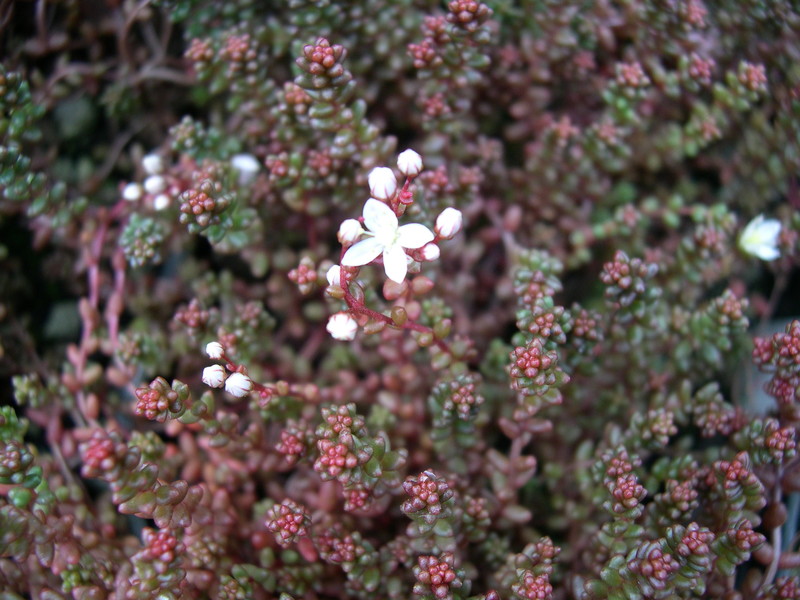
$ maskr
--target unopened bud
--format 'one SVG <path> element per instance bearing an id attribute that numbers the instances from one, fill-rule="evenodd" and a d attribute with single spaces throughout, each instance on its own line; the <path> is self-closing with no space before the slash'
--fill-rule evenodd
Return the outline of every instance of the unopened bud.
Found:
<path id="1" fill-rule="evenodd" d="M 329 285 L 334 286 L 341 286 L 341 267 L 338 265 L 332 265 L 326 274 L 326 277 Z"/>
<path id="2" fill-rule="evenodd" d="M 407 149 L 398 155 L 397 164 L 400 172 L 410 178 L 416 177 L 421 171 L 423 167 L 421 156 L 418 153 L 411 149 Z"/>
<path id="3" fill-rule="evenodd" d="M 225 382 L 225 390 L 233 396 L 237 398 L 242 398 L 251 392 L 253 388 L 253 382 L 249 377 L 241 373 L 237 372 L 230 375 Z"/>
<path id="4" fill-rule="evenodd" d="M 387 167 L 376 167 L 368 174 L 368 182 L 371 194 L 374 197 L 381 200 L 388 200 L 393 197 L 397 189 L 397 181 L 395 176 L 391 169 Z"/>
<path id="5" fill-rule="evenodd" d="M 458 233 L 462 227 L 462 212 L 452 207 L 448 207 L 437 216 L 434 230 L 439 237 L 443 239 L 450 239 Z"/>
<path id="6" fill-rule="evenodd" d="M 203 382 L 210 387 L 218 388 L 222 386 L 226 376 L 224 368 L 220 365 L 212 365 L 203 369 L 202 380 Z"/>
<path id="7" fill-rule="evenodd" d="M 342 245 L 350 245 L 356 242 L 364 232 L 364 231 L 360 223 L 355 219 L 347 219 L 341 223 L 337 235 L 338 239 Z"/>
<path id="8" fill-rule="evenodd" d="M 428 243 L 420 250 L 420 254 L 421 258 L 425 261 L 433 261 L 438 259 L 440 255 L 440 249 L 438 245 L 434 243 Z"/>
<path id="9" fill-rule="evenodd" d="M 206 345 L 205 351 L 207 355 L 212 359 L 216 360 L 222 358 L 224 353 L 224 347 L 218 342 L 211 342 Z"/>

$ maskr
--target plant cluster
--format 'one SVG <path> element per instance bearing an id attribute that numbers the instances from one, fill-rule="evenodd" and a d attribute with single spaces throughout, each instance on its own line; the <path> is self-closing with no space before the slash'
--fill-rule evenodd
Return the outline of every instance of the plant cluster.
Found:
<path id="1" fill-rule="evenodd" d="M 54 0 L 0 6 L 0 275 L 0 599 L 121 598 L 521 600 L 715 598 L 800 599 L 800 460 L 796 450 L 800 411 L 800 320 L 797 301 L 800 244 L 800 12 L 791 0 L 540 0 L 360 1 L 146 0 L 88 4 Z"/>

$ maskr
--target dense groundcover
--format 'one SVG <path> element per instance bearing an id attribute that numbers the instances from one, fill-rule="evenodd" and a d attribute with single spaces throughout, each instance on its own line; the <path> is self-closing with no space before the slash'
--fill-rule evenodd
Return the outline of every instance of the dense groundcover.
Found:
<path id="1" fill-rule="evenodd" d="M 800 459 L 795 454 L 800 420 L 800 72 L 800 8 L 791 0 L 495 0 L 211 1 L 197 0 L 0 0 L 0 599 L 530 599 L 799 598 Z"/>

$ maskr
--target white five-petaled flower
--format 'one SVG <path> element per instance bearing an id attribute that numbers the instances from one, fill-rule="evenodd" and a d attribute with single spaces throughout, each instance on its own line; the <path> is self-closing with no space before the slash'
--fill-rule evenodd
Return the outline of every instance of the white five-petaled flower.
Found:
<path id="1" fill-rule="evenodd" d="M 207 344 L 205 349 L 208 356 L 212 359 L 216 360 L 222 358 L 224 353 L 224 347 L 218 342 L 214 341 Z"/>
<path id="2" fill-rule="evenodd" d="M 233 396 L 237 398 L 242 398 L 251 392 L 253 388 L 253 382 L 249 377 L 239 372 L 234 372 L 225 380 L 225 390 Z"/>
<path id="3" fill-rule="evenodd" d="M 368 264 L 381 255 L 387 277 L 397 283 L 402 283 L 407 273 L 407 256 L 404 249 L 416 249 L 421 248 L 434 239 L 434 234 L 424 225 L 414 223 L 398 226 L 398 218 L 390 207 L 371 197 L 365 204 L 363 211 L 364 222 L 368 230 L 365 232 L 366 238 L 353 245 L 345 253 L 340 264 L 344 266 L 362 266 Z"/>
<path id="4" fill-rule="evenodd" d="M 387 167 L 377 167 L 372 169 L 368 176 L 368 183 L 370 190 L 372 196 L 382 200 L 387 200 L 393 197 L 397 189 L 397 180 L 392 170 Z"/>
<path id="5" fill-rule="evenodd" d="M 354 339 L 358 329 L 357 322 L 353 319 L 351 315 L 346 312 L 339 312 L 332 315 L 329 319 L 326 328 L 333 338 L 342 341 L 350 341 Z"/>
<path id="6" fill-rule="evenodd" d="M 435 230 L 441 239 L 449 239 L 456 235 L 461 230 L 463 217 L 460 211 L 451 207 L 447 207 L 438 216 L 435 223 Z"/>
<path id="7" fill-rule="evenodd" d="M 400 172 L 408 177 L 416 177 L 421 171 L 423 166 L 421 157 L 418 153 L 411 149 L 407 149 L 398 155 L 397 162 L 398 168 Z"/>
<path id="8" fill-rule="evenodd" d="M 743 252 L 761 259 L 765 261 L 771 261 L 777 259 L 780 255 L 778 247 L 778 240 L 781 230 L 781 222 L 774 219 L 765 219 L 763 215 L 758 215 L 743 230 L 739 238 L 739 246 Z"/>
<path id="9" fill-rule="evenodd" d="M 225 382 L 226 374 L 225 369 L 220 365 L 212 365 L 203 369 L 202 382 L 211 387 L 217 388 L 222 387 L 224 380 Z"/>

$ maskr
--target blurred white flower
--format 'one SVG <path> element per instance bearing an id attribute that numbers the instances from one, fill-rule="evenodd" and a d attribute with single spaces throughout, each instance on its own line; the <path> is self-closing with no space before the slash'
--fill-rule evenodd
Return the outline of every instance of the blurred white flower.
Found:
<path id="1" fill-rule="evenodd" d="M 739 238 L 739 247 L 744 252 L 765 261 L 771 261 L 777 259 L 780 255 L 778 247 L 778 240 L 781 229 L 781 222 L 774 219 L 765 219 L 763 215 L 757 215 L 743 230 Z"/>
<path id="2" fill-rule="evenodd" d="M 354 339 L 358 328 L 357 322 L 347 312 L 339 312 L 332 315 L 329 319 L 326 328 L 333 338 L 342 341 L 350 341 Z"/>
<path id="3" fill-rule="evenodd" d="M 166 194 L 161 193 L 157 195 L 153 200 L 153 206 L 155 210 L 160 211 L 165 209 L 169 206 L 170 202 L 170 197 Z"/>
<path id="4" fill-rule="evenodd" d="M 350 247 L 342 258 L 341 265 L 346 266 L 362 266 L 368 264 L 382 254 L 385 272 L 388 278 L 398 283 L 402 283 L 407 273 L 407 256 L 404 249 L 418 249 L 434 239 L 434 234 L 424 225 L 414 223 L 398 226 L 398 220 L 393 210 L 378 200 L 371 198 L 365 203 L 363 211 L 364 222 L 368 230 L 365 233 L 367 237 Z"/>
<path id="5" fill-rule="evenodd" d="M 149 154 L 144 156 L 142 160 L 142 165 L 146 173 L 150 175 L 158 174 L 162 172 L 164 168 L 162 159 L 159 155 L 155 154 Z"/>
<path id="6" fill-rule="evenodd" d="M 202 382 L 211 387 L 217 388 L 222 387 L 224 380 L 225 382 L 226 373 L 224 368 L 220 365 L 212 365 L 203 369 Z"/>
<path id="7" fill-rule="evenodd" d="M 239 372 L 234 372 L 225 380 L 225 390 L 233 396 L 239 398 L 243 397 L 251 392 L 253 388 L 253 382 L 249 377 Z"/>
<path id="8" fill-rule="evenodd" d="M 144 184 L 144 188 L 148 193 L 153 195 L 158 194 L 164 191 L 167 186 L 165 178 L 160 175 L 151 175 L 145 179 Z"/>
<path id="9" fill-rule="evenodd" d="M 240 186 L 245 186 L 253 181 L 261 169 L 259 161 L 251 154 L 244 153 L 234 155 L 231 159 L 231 164 L 238 174 L 238 182 Z"/>
<path id="10" fill-rule="evenodd" d="M 438 236 L 443 239 L 449 239 L 456 235 L 461 230 L 463 217 L 461 211 L 451 207 L 448 207 L 441 212 L 437 218 L 435 224 L 435 230 Z"/>
<path id="11" fill-rule="evenodd" d="M 398 155 L 397 163 L 399 171 L 408 177 L 416 177 L 421 171 L 423 167 L 421 156 L 418 153 L 411 149 L 407 149 Z"/>
<path id="12" fill-rule="evenodd" d="M 140 199 L 142 195 L 143 191 L 141 185 L 137 183 L 129 183 L 123 188 L 122 195 L 123 199 L 127 201 L 136 201 Z"/>
<path id="13" fill-rule="evenodd" d="M 349 245 L 355 243 L 363 235 L 364 231 L 358 220 L 354 219 L 347 219 L 340 224 L 340 225 L 337 235 L 339 242 L 344 245 Z"/>
<path id="14" fill-rule="evenodd" d="M 222 359 L 224 352 L 224 347 L 220 343 L 215 341 L 207 344 L 205 349 L 208 356 L 212 359 Z"/>
<path id="15" fill-rule="evenodd" d="M 392 170 L 387 167 L 376 167 L 368 174 L 368 182 L 371 194 L 374 197 L 383 200 L 387 200 L 393 197 L 397 189 L 397 180 Z"/>

